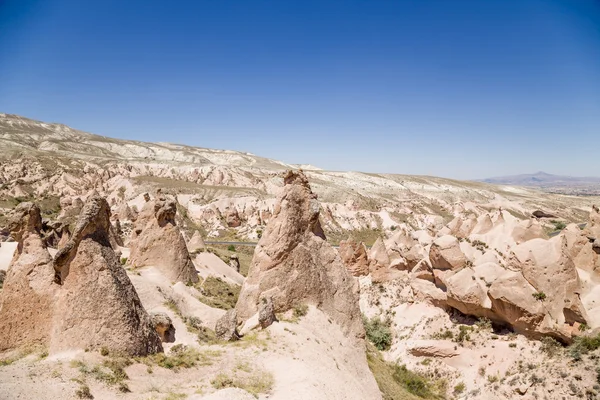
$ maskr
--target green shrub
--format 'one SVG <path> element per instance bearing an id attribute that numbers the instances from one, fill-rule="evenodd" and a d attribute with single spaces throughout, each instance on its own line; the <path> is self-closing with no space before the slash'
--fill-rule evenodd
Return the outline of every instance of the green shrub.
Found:
<path id="1" fill-rule="evenodd" d="M 227 248 L 228 251 L 235 252 L 236 250 L 235 246 L 233 245 L 229 245 Z"/>
<path id="2" fill-rule="evenodd" d="M 544 301 L 546 298 L 546 294 L 543 292 L 536 292 L 531 295 L 537 300 L 542 301 Z"/>
<path id="3" fill-rule="evenodd" d="M 459 395 L 465 391 L 466 387 L 464 383 L 462 382 L 461 382 L 456 385 L 455 386 L 453 392 L 454 395 Z"/>
<path id="4" fill-rule="evenodd" d="M 577 361 L 581 359 L 581 355 L 589 353 L 591 351 L 597 350 L 600 346 L 600 334 L 594 336 L 579 336 L 575 338 L 573 342 L 569 347 L 569 355 Z"/>
<path id="5" fill-rule="evenodd" d="M 420 397 L 426 397 L 431 396 L 432 393 L 429 387 L 427 380 L 418 374 L 411 371 L 407 369 L 405 365 L 397 366 L 396 365 L 392 377 L 399 383 L 406 388 L 407 391 L 411 393 Z"/>
<path id="6" fill-rule="evenodd" d="M 293 315 L 295 318 L 299 318 L 307 315 L 308 311 L 308 306 L 305 304 L 298 304 L 293 307 Z"/>
<path id="7" fill-rule="evenodd" d="M 392 333 L 390 328 L 390 324 L 386 322 L 382 322 L 379 318 L 375 317 L 369 320 L 363 315 L 363 322 L 368 340 L 375 345 L 376 348 L 382 351 L 388 350 L 391 346 L 392 342 Z"/>
<path id="8" fill-rule="evenodd" d="M 551 222 L 554 226 L 555 230 L 559 231 L 564 229 L 566 228 L 566 224 L 562 221 L 552 220 Z"/>

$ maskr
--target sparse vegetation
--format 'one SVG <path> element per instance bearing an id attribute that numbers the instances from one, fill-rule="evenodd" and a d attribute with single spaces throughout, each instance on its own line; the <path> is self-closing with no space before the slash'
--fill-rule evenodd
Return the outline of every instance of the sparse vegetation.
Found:
<path id="1" fill-rule="evenodd" d="M 300 318 L 307 315 L 308 311 L 308 306 L 305 304 L 298 304 L 293 307 L 293 316 L 296 318 Z"/>
<path id="2" fill-rule="evenodd" d="M 237 302 L 241 288 L 240 286 L 228 283 L 219 277 L 208 276 L 204 281 L 196 285 L 197 289 L 201 292 L 201 296 L 197 298 L 202 302 L 212 307 L 227 310 L 234 308 Z"/>
<path id="3" fill-rule="evenodd" d="M 379 350 L 383 351 L 387 350 L 391 347 L 392 341 L 392 333 L 389 322 L 384 322 L 379 319 L 381 318 L 375 317 L 371 318 L 370 320 L 363 315 L 363 323 L 365 328 L 366 334 L 367 339 Z"/>
<path id="4" fill-rule="evenodd" d="M 533 298 L 539 301 L 544 301 L 546 298 L 546 294 L 543 292 L 536 292 L 532 294 Z"/>
<path id="5" fill-rule="evenodd" d="M 227 248 L 228 251 L 234 252 L 236 251 L 236 247 L 233 245 L 229 245 Z"/>
<path id="6" fill-rule="evenodd" d="M 565 222 L 556 220 L 551 220 L 553 221 L 549 221 L 554 225 L 554 229 L 557 231 L 560 231 L 566 228 L 566 226 L 567 226 Z"/>
<path id="7" fill-rule="evenodd" d="M 594 336 L 579 336 L 575 338 L 573 342 L 569 347 L 568 352 L 571 357 L 576 361 L 581 360 L 582 356 L 592 351 L 594 351 L 600 348 L 600 334 Z"/>
<path id="8" fill-rule="evenodd" d="M 94 399 L 94 397 L 91 393 L 90 389 L 88 385 L 84 383 L 80 383 L 80 386 L 75 393 L 76 396 L 81 399 Z"/>
<path id="9" fill-rule="evenodd" d="M 221 355 L 220 351 L 209 350 L 201 352 L 191 347 L 186 346 L 182 344 L 179 344 L 172 347 L 169 355 L 162 353 L 153 354 L 139 359 L 139 361 L 149 365 L 154 364 L 167 369 L 171 369 L 176 371 L 183 368 L 190 368 L 199 365 L 212 365 L 214 359 Z"/>
<path id="10" fill-rule="evenodd" d="M 403 367 L 384 361 L 379 352 L 373 345 L 368 343 L 367 346 L 367 359 L 369 367 L 375 378 L 381 392 L 384 400 L 413 400 L 421 398 L 432 399 L 441 399 L 445 393 L 436 392 L 436 388 L 425 378 Z M 409 391 L 408 385 L 411 389 Z"/>
<path id="11" fill-rule="evenodd" d="M 466 387 L 464 383 L 462 382 L 461 382 L 454 386 L 453 393 L 456 396 L 461 394 L 465 391 Z"/>
<path id="12" fill-rule="evenodd" d="M 239 369 L 230 375 L 222 372 L 217 375 L 211 382 L 212 386 L 216 389 L 220 389 L 230 387 L 236 387 L 245 390 L 258 398 L 258 395 L 262 393 L 268 393 L 272 388 L 274 381 L 272 374 L 266 371 L 258 369 L 248 370 Z"/>

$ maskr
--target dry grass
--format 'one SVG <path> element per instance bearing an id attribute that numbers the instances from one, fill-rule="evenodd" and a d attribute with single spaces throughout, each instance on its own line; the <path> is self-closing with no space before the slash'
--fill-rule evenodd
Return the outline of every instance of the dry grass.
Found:
<path id="1" fill-rule="evenodd" d="M 221 372 L 210 382 L 215 389 L 221 389 L 229 387 L 235 387 L 245 390 L 258 398 L 258 394 L 269 393 L 273 386 L 274 382 L 274 378 L 270 372 L 255 368 L 237 368 L 229 374 Z"/>
<path id="2" fill-rule="evenodd" d="M 218 277 L 209 276 L 202 282 L 197 284 L 196 287 L 202 295 L 198 299 L 211 307 L 227 310 L 234 308 L 237 302 L 241 288 L 240 286 L 227 283 Z"/>

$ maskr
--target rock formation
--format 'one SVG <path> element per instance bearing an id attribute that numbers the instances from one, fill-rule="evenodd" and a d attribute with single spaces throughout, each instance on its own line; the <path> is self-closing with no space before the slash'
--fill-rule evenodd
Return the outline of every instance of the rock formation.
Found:
<path id="1" fill-rule="evenodd" d="M 311 190 L 306 176 L 301 172 L 288 171 L 284 178 L 284 187 L 280 195 L 272 217 L 256 249 L 248 275 L 242 287 L 236 307 L 239 321 L 246 321 L 258 312 L 259 302 L 263 297 L 272 298 L 275 312 L 284 312 L 300 304 L 313 304 L 331 317 L 348 336 L 365 337 L 358 304 L 359 298 L 358 285 L 346 269 L 337 252 L 324 239 L 324 235 L 319 222 L 319 203 Z"/>
<path id="2" fill-rule="evenodd" d="M 175 341 L 175 327 L 173 326 L 171 318 L 165 313 L 161 312 L 150 313 L 151 320 L 154 327 L 162 342 L 171 343 Z"/>
<path id="3" fill-rule="evenodd" d="M 215 334 L 218 339 L 226 341 L 233 341 L 238 340 L 240 336 L 237 331 L 237 314 L 236 309 L 231 309 L 218 320 L 215 326 Z"/>
<path id="4" fill-rule="evenodd" d="M 506 268 L 492 262 L 488 262 L 455 270 L 446 269 L 440 273 L 435 272 L 436 285 L 444 289 L 447 297 L 446 304 L 466 314 L 488 318 L 495 322 L 512 326 L 515 331 L 534 337 L 549 335 L 568 343 L 577 332 L 578 326 L 589 321 L 586 311 L 580 299 L 583 289 L 570 253 L 567 239 L 563 234 L 550 240 L 533 239 L 513 248 Z M 435 262 L 437 266 L 447 267 L 450 263 Z M 453 257 L 445 256 L 446 260 Z"/>
<path id="5" fill-rule="evenodd" d="M 190 253 L 195 253 L 206 250 L 206 246 L 202 237 L 199 231 L 195 231 L 191 238 L 187 244 L 187 248 Z"/>
<path id="6" fill-rule="evenodd" d="M 110 223 L 110 209 L 105 199 L 97 195 L 92 195 L 86 202 L 70 240 L 66 244 L 56 255 L 54 259 L 55 281 L 60 284 L 60 295 L 56 303 L 50 348 L 53 352 L 74 348 L 96 349 L 102 347 L 132 355 L 144 355 L 162 350 L 160 339 L 131 282 L 110 245 L 109 235 Z"/>
<path id="7" fill-rule="evenodd" d="M 147 266 L 153 266 L 159 269 L 169 279 L 173 281 L 192 282 L 198 282 L 198 276 L 187 249 L 185 241 L 175 222 L 176 209 L 176 202 L 160 195 L 153 201 L 148 201 L 138 216 L 130 244 L 130 256 L 127 262 L 135 268 Z"/>
<path id="8" fill-rule="evenodd" d="M 350 273 L 354 276 L 364 276 L 369 274 L 369 261 L 365 245 L 361 242 L 357 242 L 350 239 L 344 241 L 340 241 L 338 251 L 342 261 Z"/>
<path id="9" fill-rule="evenodd" d="M 41 237 L 42 220 L 39 207 L 31 203 L 21 203 L 13 212 L 9 225 L 12 236 L 18 243 L 17 249 L 9 266 L 0 296 L 0 351 L 21 346 L 34 345 L 46 345 L 50 337 L 57 286 L 54 282 L 54 271 L 51 257 Z"/>
<path id="10" fill-rule="evenodd" d="M 432 267 L 439 270 L 455 270 L 464 266 L 465 266 L 467 260 L 464 254 L 460 248 L 460 244 L 456 238 L 450 235 L 446 235 L 436 239 L 431 246 L 429 256 Z"/>

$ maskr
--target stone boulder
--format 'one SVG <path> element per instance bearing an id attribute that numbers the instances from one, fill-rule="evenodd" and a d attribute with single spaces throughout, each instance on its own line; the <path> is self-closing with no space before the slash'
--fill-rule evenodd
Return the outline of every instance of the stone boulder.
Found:
<path id="1" fill-rule="evenodd" d="M 217 339 L 225 341 L 233 341 L 238 340 L 240 336 L 237 330 L 237 314 L 236 309 L 231 309 L 226 312 L 217 322 L 215 326 L 215 334 Z"/>
<path id="2" fill-rule="evenodd" d="M 175 333 L 176 331 L 171 319 L 166 313 L 160 312 L 150 313 L 150 317 L 153 325 L 162 342 L 171 343 L 175 341 Z"/>
<path id="3" fill-rule="evenodd" d="M 232 207 L 231 209 L 227 210 L 225 217 L 226 221 L 228 227 L 238 227 L 241 225 L 242 221 L 237 210 L 237 209 Z"/>
<path id="4" fill-rule="evenodd" d="M 69 241 L 54 257 L 55 281 L 61 285 L 58 299 L 56 303 L 50 348 L 54 352 L 76 348 L 83 349 L 98 349 L 104 346 L 113 351 L 134 355 L 144 355 L 162 350 L 161 341 L 133 286 L 110 244 L 109 236 L 110 222 L 110 210 L 107 201 L 98 195 L 92 195 L 86 202 Z"/>
<path id="5" fill-rule="evenodd" d="M 198 275 L 189 255 L 184 238 L 175 222 L 176 204 L 174 200 L 168 199 L 161 195 L 153 201 L 148 201 L 144 206 L 136 222 L 130 245 L 130 254 L 128 262 L 134 269 L 146 266 L 153 266 L 160 270 L 167 278 L 175 282 L 180 281 L 185 283 L 192 282 L 198 282 Z"/>
<path id="6" fill-rule="evenodd" d="M 350 273 L 354 276 L 364 276 L 369 274 L 369 260 L 365 245 L 361 242 L 357 242 L 350 239 L 344 241 L 340 241 L 338 252 L 344 264 Z"/>
<path id="7" fill-rule="evenodd" d="M 431 246 L 429 254 L 430 263 L 433 269 L 444 270 L 455 270 L 466 265 L 466 258 L 460 247 L 460 244 L 456 237 L 449 235 L 445 235 L 435 240 Z"/>
<path id="8" fill-rule="evenodd" d="M 542 218 L 556 218 L 556 216 L 550 213 L 540 210 L 537 210 L 532 213 L 532 216 L 539 219 Z"/>
<path id="9" fill-rule="evenodd" d="M 272 324 L 277 321 L 276 315 L 275 315 L 273 302 L 271 298 L 265 298 L 263 297 L 260 302 L 259 309 L 259 316 L 258 320 L 260 325 L 262 329 L 265 329 Z"/>
<path id="10" fill-rule="evenodd" d="M 55 274 L 51 257 L 41 236 L 42 220 L 39 207 L 31 203 L 20 203 L 12 214 L 9 221 L 9 230 L 12 236 L 18 243 L 17 248 L 7 270 L 0 297 L 0 351 L 23 346 L 40 345 L 46 345 L 50 338 L 58 285 L 54 283 Z"/>
<path id="11" fill-rule="evenodd" d="M 302 172 L 288 171 L 284 178 L 284 186 L 280 194 L 272 216 L 255 250 L 254 256 L 246 279 L 242 287 L 236 307 L 240 321 L 244 322 L 258 313 L 260 299 L 264 297 L 272 297 L 275 312 L 285 312 L 300 304 L 313 305 L 320 309 L 339 325 L 344 333 L 351 337 L 365 337 L 359 306 L 359 284 L 348 272 L 336 250 L 326 242 L 319 220 L 320 205 L 310 188 L 307 178 Z"/>

